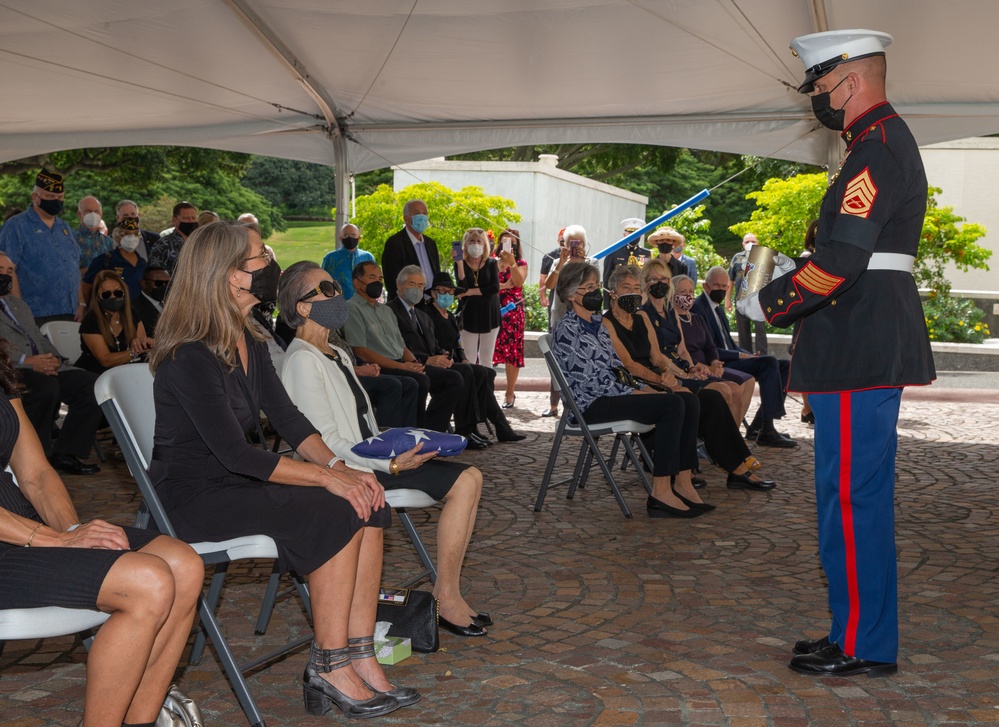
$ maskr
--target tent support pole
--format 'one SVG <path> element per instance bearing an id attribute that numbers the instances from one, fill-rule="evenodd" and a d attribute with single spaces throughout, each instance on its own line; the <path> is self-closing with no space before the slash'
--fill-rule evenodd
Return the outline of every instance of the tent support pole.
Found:
<path id="1" fill-rule="evenodd" d="M 350 220 L 350 186 L 351 172 L 348 155 L 346 138 L 340 133 L 331 137 L 331 142 L 333 146 L 334 170 L 335 213 L 336 247 L 339 248 L 339 230 Z"/>

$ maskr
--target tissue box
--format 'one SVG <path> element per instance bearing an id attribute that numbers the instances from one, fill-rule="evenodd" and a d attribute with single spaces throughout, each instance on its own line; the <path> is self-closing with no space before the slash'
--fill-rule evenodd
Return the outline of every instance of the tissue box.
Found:
<path id="1" fill-rule="evenodd" d="M 398 663 L 412 655 L 411 639 L 407 638 L 388 636 L 383 640 L 375 639 L 375 649 L 377 661 L 381 664 L 386 665 L 392 665 Z"/>

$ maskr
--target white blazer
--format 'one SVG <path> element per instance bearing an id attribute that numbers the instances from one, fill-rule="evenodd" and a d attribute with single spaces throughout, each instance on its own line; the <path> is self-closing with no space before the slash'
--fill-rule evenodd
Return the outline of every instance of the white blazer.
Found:
<path id="1" fill-rule="evenodd" d="M 358 423 L 356 402 L 347 379 L 335 362 L 328 360 L 318 348 L 296 337 L 288 347 L 281 375 L 283 383 L 292 401 L 320 433 L 327 446 L 351 467 L 359 470 L 389 472 L 389 460 L 365 458 L 352 453 L 351 447 L 363 440 Z M 370 400 L 364 391 L 368 407 L 366 418 L 370 430 L 375 433 L 379 432 Z M 341 348 L 329 346 L 338 353 L 356 381 L 350 357 Z M 363 391 L 358 380 L 357 385 Z"/>

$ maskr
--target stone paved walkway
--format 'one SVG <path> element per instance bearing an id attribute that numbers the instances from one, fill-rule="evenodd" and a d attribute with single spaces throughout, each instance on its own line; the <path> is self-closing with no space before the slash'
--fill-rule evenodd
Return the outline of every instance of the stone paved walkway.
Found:
<path id="1" fill-rule="evenodd" d="M 380 720 L 383 724 L 556 727 L 584 725 L 781 725 L 972 725 L 999 722 L 999 580 L 999 493 L 995 487 L 999 461 L 999 405 L 966 397 L 905 397 L 901 415 L 897 505 L 902 653 L 897 677 L 812 680 L 786 669 L 792 640 L 824 634 L 828 619 L 822 573 L 818 562 L 811 471 L 811 431 L 793 420 L 782 426 L 802 444 L 796 451 L 760 449 L 755 453 L 781 485 L 769 494 L 726 490 L 721 472 L 708 468 L 706 496 L 719 510 L 693 521 L 649 520 L 643 514 L 644 493 L 632 474 L 623 476 L 625 495 L 637 517 L 626 521 L 597 473 L 571 502 L 562 487 L 550 493 L 542 513 L 532 510 L 555 423 L 535 416 L 544 408 L 544 393 L 521 393 L 512 416 L 529 441 L 462 455 L 486 472 L 485 492 L 463 579 L 469 603 L 492 613 L 497 624 L 484 639 L 461 639 L 442 632 L 443 650 L 389 667 L 392 680 L 421 689 L 424 701 Z M 77 725 L 82 705 L 85 651 L 73 639 L 53 639 L 38 643 L 11 643 L 0 658 L 0 726 Z M 225 593 L 220 618 L 237 652 L 262 652 L 288 637 L 309 632 L 301 609 L 292 598 L 280 601 L 266 637 L 252 635 L 265 565 L 236 572 Z M 338 713 L 318 719 L 303 714 L 299 679 L 305 656 L 300 652 L 255 673 L 249 682 L 270 725 L 319 725 L 344 720 Z M 121 462 L 106 467 L 101 478 L 70 478 L 70 485 L 83 516 L 112 515 L 127 523 L 137 503 L 130 480 Z M 247 724 L 211 655 L 201 665 L 184 668 L 179 682 L 201 705 L 211 726 Z M 388 534 L 385 583 L 399 582 L 418 567 L 415 555 L 398 524 Z M 435 511 L 413 516 L 431 546 Z"/>

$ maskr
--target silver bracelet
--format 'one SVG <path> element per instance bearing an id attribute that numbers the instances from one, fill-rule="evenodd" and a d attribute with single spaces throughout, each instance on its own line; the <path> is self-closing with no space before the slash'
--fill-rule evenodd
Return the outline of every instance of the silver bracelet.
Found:
<path id="1" fill-rule="evenodd" d="M 326 469 L 331 469 L 339 462 L 345 461 L 344 459 L 338 456 L 334 456 L 326 465 Z"/>

